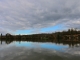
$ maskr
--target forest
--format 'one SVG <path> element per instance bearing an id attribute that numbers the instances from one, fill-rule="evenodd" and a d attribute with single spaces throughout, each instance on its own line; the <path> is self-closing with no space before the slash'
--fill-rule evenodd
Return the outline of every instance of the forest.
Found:
<path id="1" fill-rule="evenodd" d="M 0 41 L 1 40 L 11 41 L 14 40 L 19 41 L 17 40 L 26 41 L 42 41 L 43 42 L 48 41 L 46 42 L 53 41 L 73 41 L 80 42 L 80 30 L 73 29 L 69 29 L 66 31 L 59 32 L 51 33 L 42 33 L 38 34 L 24 35 L 19 35 L 21 34 L 17 35 L 12 35 L 9 33 L 8 33 L 4 35 L 1 33 L 0 37 Z"/>

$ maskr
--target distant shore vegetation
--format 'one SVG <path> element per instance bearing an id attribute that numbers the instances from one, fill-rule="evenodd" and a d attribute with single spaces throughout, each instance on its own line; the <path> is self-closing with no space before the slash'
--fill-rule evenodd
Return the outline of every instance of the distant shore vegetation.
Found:
<path id="1" fill-rule="evenodd" d="M 30 40 L 34 40 L 35 42 L 35 40 L 46 41 L 46 40 L 49 41 L 49 40 L 53 41 L 57 40 L 64 41 L 80 41 L 80 30 L 74 29 L 69 29 L 66 31 L 59 32 L 51 33 L 42 33 L 38 34 L 24 35 L 19 35 L 21 34 L 17 35 L 12 35 L 9 33 L 8 33 L 4 35 L 1 33 L 0 38 L 0 40 L 27 40 L 25 41 L 29 40 L 32 41 Z"/>

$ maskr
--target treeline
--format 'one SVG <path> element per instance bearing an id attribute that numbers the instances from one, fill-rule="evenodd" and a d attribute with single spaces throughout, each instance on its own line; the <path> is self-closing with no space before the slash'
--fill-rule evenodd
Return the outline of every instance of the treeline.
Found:
<path id="1" fill-rule="evenodd" d="M 36 41 L 50 41 L 50 40 L 52 41 L 61 40 L 59 41 L 68 40 L 72 39 L 70 40 L 75 39 L 79 41 L 80 39 L 80 30 L 73 29 L 69 29 L 66 31 L 59 32 L 51 33 L 43 33 L 39 34 L 25 35 L 12 35 L 9 33 L 5 34 L 7 35 L 2 35 L 1 33 L 0 38 L 0 40 L 23 40 L 24 42 L 24 40 L 28 41 L 26 40 L 30 41 L 34 40 L 34 41 L 38 40 Z"/>

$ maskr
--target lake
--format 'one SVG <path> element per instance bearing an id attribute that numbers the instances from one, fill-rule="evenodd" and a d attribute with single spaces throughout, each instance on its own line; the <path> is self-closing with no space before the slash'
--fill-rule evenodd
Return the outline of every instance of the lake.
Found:
<path id="1" fill-rule="evenodd" d="M 80 44 L 78 43 L 66 43 L 62 42 L 64 43 L 52 42 L 38 42 L 24 41 L 10 41 L 12 42 L 8 41 L 1 41 L 0 48 L 0 60 L 80 60 Z"/>

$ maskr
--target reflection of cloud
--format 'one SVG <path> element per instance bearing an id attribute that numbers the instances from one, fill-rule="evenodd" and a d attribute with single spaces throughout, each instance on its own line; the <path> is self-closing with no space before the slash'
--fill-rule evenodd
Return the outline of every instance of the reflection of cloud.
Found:
<path id="1" fill-rule="evenodd" d="M 68 53 L 72 55 L 76 55 L 80 56 L 80 47 L 73 47 L 75 48 L 70 48 L 66 49 L 66 53 Z"/>
<path id="2" fill-rule="evenodd" d="M 50 50 L 44 49 L 38 48 L 40 49 L 35 48 L 29 49 L 30 48 L 20 47 L 12 46 L 14 47 L 9 47 L 8 49 L 0 51 L 0 60 L 12 60 L 10 59 L 15 60 L 13 59 L 18 60 L 18 59 L 21 60 L 26 60 L 24 59 L 31 60 L 37 60 L 35 59 L 42 60 L 40 59 L 49 60 L 50 59 L 51 60 L 55 59 L 59 60 L 62 59 L 60 60 L 64 59 L 62 60 L 67 59 L 67 60 L 70 59 L 76 60 L 74 59 L 75 57 L 74 56 L 67 54 L 62 53 L 54 50 Z M 75 58 L 78 60 L 80 60 L 78 58 L 80 57 Z M 7 56 L 7 57 L 6 58 L 6 56 Z"/>
<path id="3" fill-rule="evenodd" d="M 20 42 L 22 43 L 16 42 L 16 44 L 15 42 L 16 46 L 20 47 L 33 48 L 41 49 L 39 48 L 44 49 L 52 50 L 59 51 L 65 51 L 63 50 L 69 47 L 67 45 L 63 46 L 64 45 L 59 45 L 52 43 L 43 43 L 33 42 L 35 43 L 31 42 Z"/>
<path id="4" fill-rule="evenodd" d="M 72 54 L 77 55 L 75 54 L 80 55 L 80 51 L 76 51 Z"/>
<path id="5" fill-rule="evenodd" d="M 14 1 L 8 0 L 3 0 L 3 1 L 1 0 L 0 3 L 0 21 L 1 19 L 0 24 L 0 32 L 4 33 L 9 32 L 13 32 L 11 31 L 16 32 L 14 31 L 18 30 L 33 29 L 40 28 L 40 29 L 44 27 L 57 25 L 58 24 L 63 24 L 64 26 L 70 28 L 68 27 L 72 27 L 76 28 L 75 27 L 79 28 L 80 16 L 80 7 L 79 9 L 80 5 L 80 0 L 59 0 L 61 1 L 55 0 L 36 0 L 38 1 L 34 0 L 35 1 L 31 0 L 12 0 Z"/>
<path id="6" fill-rule="evenodd" d="M 0 43 L 0 50 L 3 50 L 10 47 L 14 45 L 14 43 L 6 44 L 7 43 L 3 41 L 1 45 Z"/>
<path id="7" fill-rule="evenodd" d="M 15 45 L 16 44 L 15 42 L 11 47 L 9 44 L 8 46 L 10 46 L 10 47 L 7 47 L 5 49 L 2 50 L 0 50 L 0 60 L 26 60 L 27 59 L 27 60 L 35 60 L 38 59 L 38 60 L 44 59 L 44 60 L 49 60 L 50 59 L 50 60 L 57 59 L 57 60 L 62 60 L 62 59 L 65 60 L 66 59 L 66 60 L 70 60 L 72 59 L 75 60 L 75 57 L 76 57 L 75 55 L 72 55 L 68 53 L 64 53 L 64 52 L 59 52 L 60 51 L 52 50 L 52 49 L 50 50 L 50 49 L 40 48 L 40 47 L 39 48 L 28 48 L 25 46 L 22 47 L 22 46 L 17 46 Z M 68 50 L 68 52 L 72 53 L 72 51 L 77 49 L 72 48 Z M 30 43 L 32 45 L 36 46 L 36 45 L 39 46 L 41 44 L 39 43 L 39 45 L 35 43 Z M 80 60 L 80 56 L 76 58 L 76 60 Z M 76 53 L 78 53 L 77 51 Z M 26 43 L 26 44 L 28 44 Z M 22 42 L 21 43 L 22 43 Z M 28 43 L 29 43 L 29 42 Z M 49 43 L 50 44 L 50 43 Z M 52 44 L 51 44 L 52 45 Z M 78 49 L 78 48 L 77 48 Z"/>

